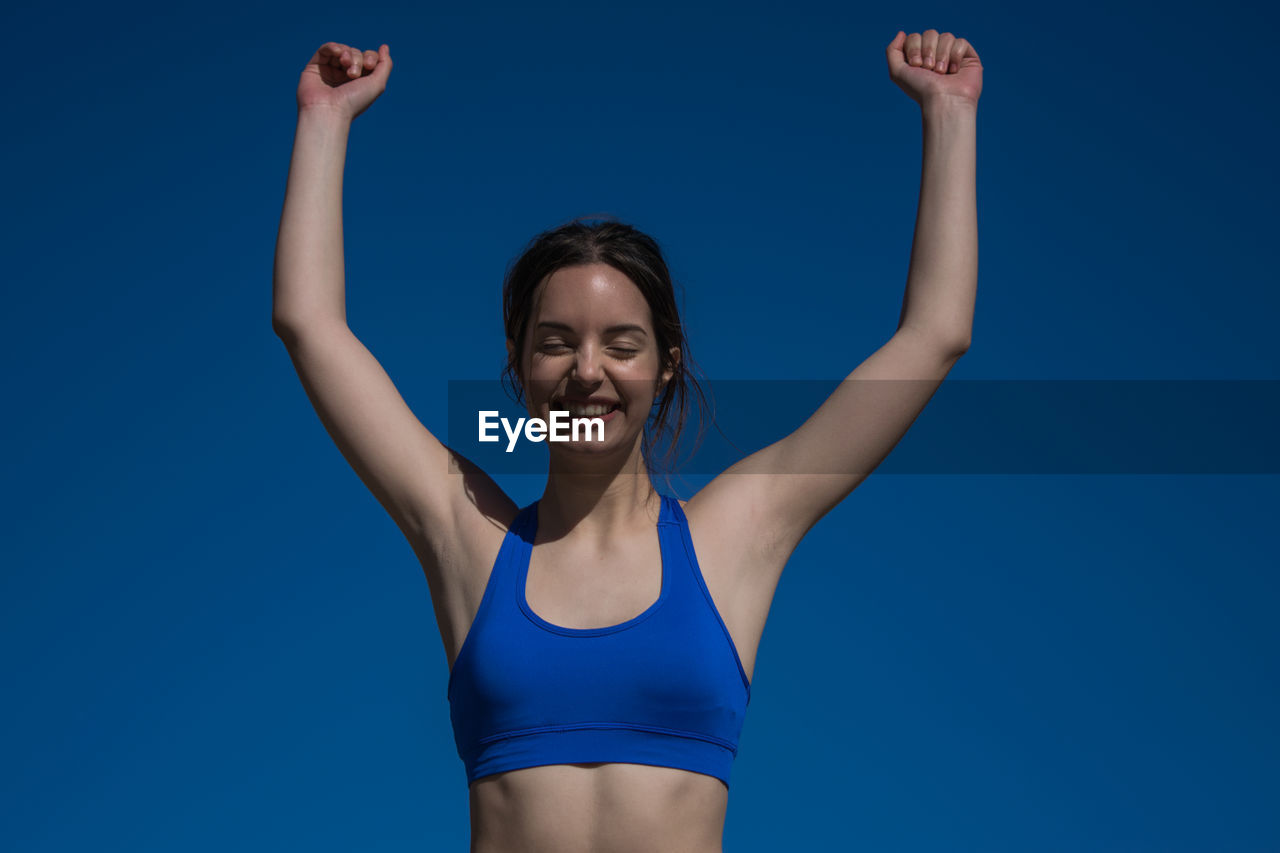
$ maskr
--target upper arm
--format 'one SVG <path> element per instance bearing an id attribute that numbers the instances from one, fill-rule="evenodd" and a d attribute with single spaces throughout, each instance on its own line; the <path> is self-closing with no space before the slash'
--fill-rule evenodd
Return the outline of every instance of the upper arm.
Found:
<path id="1" fill-rule="evenodd" d="M 425 428 L 409 408 L 381 365 L 345 323 L 336 322 L 292 330 L 276 329 L 287 348 L 303 386 L 326 430 L 357 475 L 416 546 L 425 541 L 438 548 L 455 535 L 465 513 L 499 517 L 509 502 L 494 483 L 470 463 L 453 453 Z"/>
<path id="2" fill-rule="evenodd" d="M 800 427 L 784 438 L 739 461 L 705 487 L 705 501 L 724 504 L 720 514 L 726 518 L 747 519 L 739 535 L 757 540 L 757 547 L 774 556 L 772 566 L 785 559 L 812 526 L 857 487 L 892 450 L 929 401 L 962 352 L 940 340 L 906 326 L 901 328 L 879 349 L 862 362 Z"/>

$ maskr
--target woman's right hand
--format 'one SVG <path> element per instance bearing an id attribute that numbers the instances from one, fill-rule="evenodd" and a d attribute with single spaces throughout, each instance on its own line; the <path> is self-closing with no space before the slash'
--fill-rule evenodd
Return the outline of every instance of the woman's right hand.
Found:
<path id="1" fill-rule="evenodd" d="M 303 70 L 297 92 L 298 110 L 314 107 L 336 109 L 353 119 L 370 106 L 383 93 L 392 65 L 388 45 L 382 44 L 378 51 L 368 50 L 362 52 L 341 43 L 329 42 L 321 46 Z"/>

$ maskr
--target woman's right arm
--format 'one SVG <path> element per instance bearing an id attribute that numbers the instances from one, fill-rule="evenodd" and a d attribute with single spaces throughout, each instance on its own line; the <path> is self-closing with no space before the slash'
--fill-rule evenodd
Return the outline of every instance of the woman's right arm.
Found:
<path id="1" fill-rule="evenodd" d="M 298 121 L 275 257 L 272 326 L 286 347 L 304 388 L 324 426 L 350 465 L 415 546 L 426 541 L 438 546 L 452 537 L 462 506 L 464 478 L 450 472 L 450 451 L 417 420 L 382 367 L 346 324 L 343 243 L 341 218 L 343 169 L 350 123 L 383 91 L 390 64 L 388 47 L 362 53 L 332 42 L 319 50 L 305 71 L 299 89 Z M 364 67 L 352 72 L 354 62 Z"/>

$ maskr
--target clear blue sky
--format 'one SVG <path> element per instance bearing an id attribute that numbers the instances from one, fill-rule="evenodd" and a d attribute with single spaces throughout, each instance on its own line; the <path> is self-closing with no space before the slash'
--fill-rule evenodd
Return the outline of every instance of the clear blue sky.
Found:
<path id="1" fill-rule="evenodd" d="M 468 831 L 466 782 L 449 727 L 445 658 L 421 568 L 394 524 L 349 468 L 315 416 L 270 321 L 272 260 L 293 136 L 298 72 L 323 41 L 391 47 L 396 67 L 385 95 L 355 123 L 347 156 L 344 217 L 349 321 L 429 429 L 443 428 L 448 380 L 496 378 L 503 360 L 499 290 L 505 266 L 533 234 L 579 214 L 608 212 L 656 236 L 682 285 L 693 356 L 712 379 L 841 379 L 896 329 L 920 185 L 919 109 L 888 79 L 883 49 L 898 30 L 946 29 L 971 40 L 986 66 L 977 136 L 981 281 L 972 346 L 951 379 L 1280 379 L 1276 345 L 1274 8 L 1250 4 L 1041 6 L 905 4 L 388 5 L 270 4 L 18 6 L 8 12 L 4 195 L 5 533 L 1 588 L 0 845 L 11 851 L 465 851 Z M 804 539 L 783 576 L 763 638 L 728 809 L 726 853 L 799 849 L 903 851 L 1259 851 L 1280 849 L 1277 653 L 1276 475 L 873 475 Z M 541 493 L 540 477 L 499 478 L 522 504 Z"/>

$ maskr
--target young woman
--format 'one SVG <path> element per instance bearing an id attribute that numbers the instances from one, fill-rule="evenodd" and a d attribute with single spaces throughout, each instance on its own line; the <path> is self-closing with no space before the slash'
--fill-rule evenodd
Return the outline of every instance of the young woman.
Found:
<path id="1" fill-rule="evenodd" d="M 508 274 L 504 295 L 509 371 L 532 416 L 548 420 L 552 411 L 604 419 L 604 440 L 551 443 L 547 485 L 540 500 L 520 508 L 489 477 L 441 443 L 418 422 L 380 366 L 346 325 L 340 214 L 345 145 L 351 122 L 384 91 L 392 66 L 388 45 L 362 52 L 339 43 L 325 43 L 306 65 L 298 89 L 298 124 L 276 254 L 273 323 L 319 416 L 343 454 L 409 539 L 424 568 L 450 669 L 448 688 L 454 731 L 469 783 L 473 851 L 720 851 L 730 775 L 749 695 L 757 648 L 780 574 L 801 537 L 887 456 L 969 344 L 977 277 L 975 123 L 982 78 L 980 58 L 966 40 L 932 30 L 898 34 L 886 48 L 890 78 L 922 107 L 923 171 L 915 238 L 899 327 L 798 430 L 737 463 L 685 502 L 657 492 L 649 476 L 652 428 L 680 430 L 687 394 L 695 390 L 667 267 L 654 241 L 623 223 L 571 223 L 538 236 Z"/>

